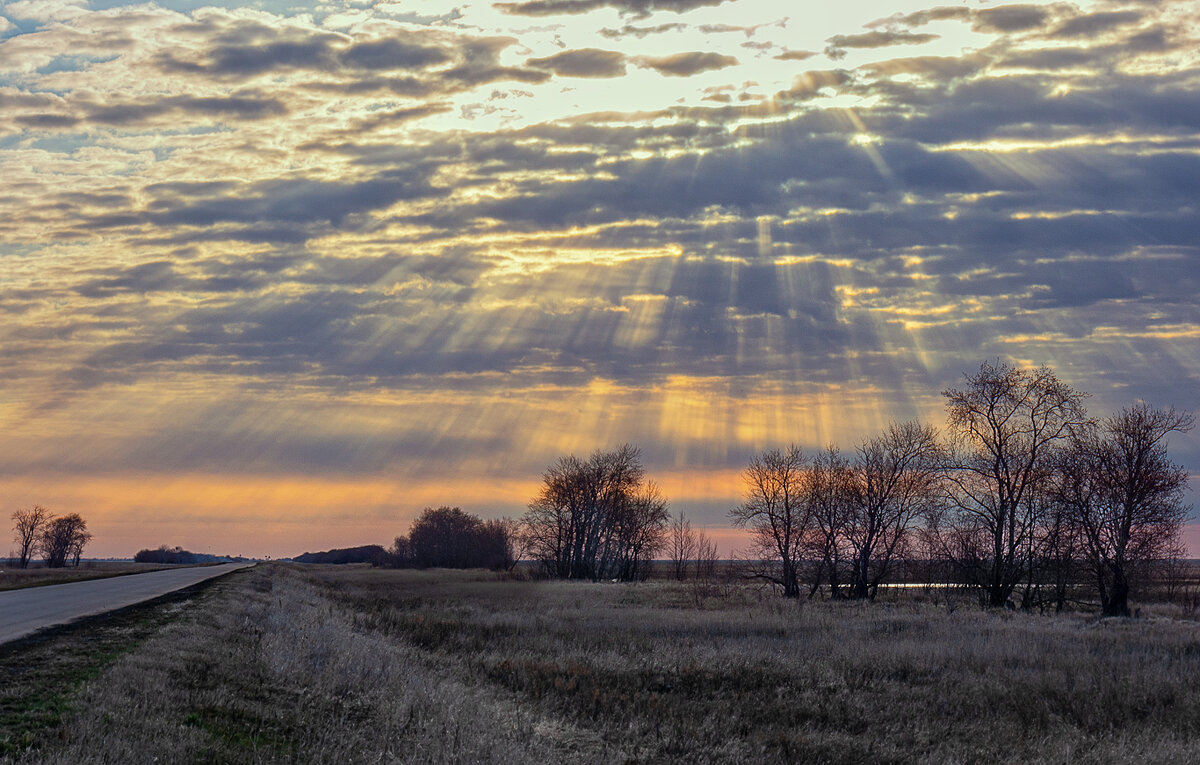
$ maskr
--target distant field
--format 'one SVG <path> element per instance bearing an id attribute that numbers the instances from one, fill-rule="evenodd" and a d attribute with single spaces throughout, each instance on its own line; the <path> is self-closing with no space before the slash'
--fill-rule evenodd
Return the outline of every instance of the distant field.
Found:
<path id="1" fill-rule="evenodd" d="M 159 564 L 136 563 L 127 561 L 83 561 L 78 567 L 52 568 L 37 566 L 24 569 L 0 565 L 0 590 L 65 583 L 75 581 L 100 578 L 152 571 L 169 567 Z"/>
<path id="2" fill-rule="evenodd" d="M 487 572 L 407 571 L 274 564 L 220 579 L 139 644 L 107 661 L 65 699 L 60 723 L 24 737 L 26 749 L 7 744 L 8 761 L 333 762 L 1123 762 L 1198 762 L 1200 757 L 1200 627 L 1190 606 L 1143 607 L 1144 619 L 1100 621 L 1083 613 L 1058 616 L 980 612 L 968 599 L 909 594 L 889 604 L 790 603 L 741 583 L 702 588 L 660 580 L 634 585 L 504 581 Z"/>

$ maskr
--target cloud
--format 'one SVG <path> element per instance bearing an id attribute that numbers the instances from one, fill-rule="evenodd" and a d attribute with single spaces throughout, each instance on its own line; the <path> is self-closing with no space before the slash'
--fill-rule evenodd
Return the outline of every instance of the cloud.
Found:
<path id="1" fill-rule="evenodd" d="M 179 124 L 180 119 L 197 118 L 204 120 L 259 120 L 286 115 L 288 107 L 278 99 L 256 95 L 244 94 L 225 96 L 173 96 L 140 101 L 97 102 L 75 97 L 64 98 L 56 104 L 63 112 L 28 112 L 14 115 L 12 119 L 17 124 L 26 128 L 73 130 L 88 126 L 121 127 Z"/>
<path id="2" fill-rule="evenodd" d="M 892 25 L 911 27 L 922 26 L 934 21 L 951 20 L 967 20 L 972 18 L 973 10 L 959 6 L 939 6 L 930 9 L 922 10 L 907 14 L 898 14 L 868 23 L 867 27 L 888 26 Z"/>
<path id="3" fill-rule="evenodd" d="M 628 24 L 618 29 L 604 28 L 599 31 L 600 35 L 612 39 L 618 39 L 629 36 L 642 39 L 648 36 L 687 29 L 688 25 L 676 22 L 644 27 Z"/>
<path id="4" fill-rule="evenodd" d="M 1092 37 L 1119 27 L 1137 23 L 1145 16 L 1141 11 L 1113 11 L 1079 15 L 1068 19 L 1049 33 L 1050 37 L 1067 38 Z"/>
<path id="5" fill-rule="evenodd" d="M 371 178 L 347 182 L 300 179 L 284 179 L 260 181 L 242 190 L 190 201 L 159 199 L 151 203 L 147 218 L 153 223 L 192 226 L 209 226 L 221 223 L 287 223 L 303 226 L 324 223 L 339 227 L 359 215 L 386 208 L 399 201 L 439 195 L 439 191 L 429 184 L 430 167 L 383 171 Z"/>
<path id="6" fill-rule="evenodd" d="M 713 53 L 701 52 L 684 52 L 661 57 L 642 57 L 635 60 L 639 66 L 650 68 L 666 76 L 687 77 L 703 72 L 717 70 L 737 65 L 738 61 L 735 57 Z"/>
<path id="7" fill-rule="evenodd" d="M 382 72 L 400 70 L 423 70 L 453 61 L 453 54 L 442 46 L 424 44 L 413 40 L 393 38 L 339 45 L 345 41 L 341 35 L 325 34 L 292 34 L 293 38 L 262 43 L 234 44 L 219 45 L 205 51 L 203 59 L 195 60 L 178 58 L 173 52 L 163 52 L 156 60 L 163 71 L 175 73 L 197 73 L 224 78 L 244 79 L 268 73 L 295 70 L 307 70 L 323 72 L 356 71 Z"/>
<path id="8" fill-rule="evenodd" d="M 548 57 L 527 59 L 525 65 L 550 70 L 559 76 L 603 78 L 623 76 L 626 72 L 626 56 L 620 52 L 591 48 L 565 51 Z"/>
<path id="9" fill-rule="evenodd" d="M 1044 6 L 1030 5 L 1008 5 L 975 11 L 973 28 L 978 31 L 1006 33 L 1032 30 L 1044 26 L 1051 17 L 1051 11 Z"/>
<path id="10" fill-rule="evenodd" d="M 698 8 L 715 6 L 733 0 L 531 0 L 517 3 L 509 2 L 492 4 L 506 13 L 515 15 L 540 16 L 586 13 L 600 8 L 609 7 L 616 9 L 623 13 L 646 16 L 654 11 L 665 10 L 681 13 Z"/>
<path id="11" fill-rule="evenodd" d="M 861 69 L 876 77 L 886 78 L 902 74 L 919 75 L 942 82 L 977 74 L 991 62 L 986 57 L 980 56 L 925 56 L 919 57 L 895 59 L 865 64 Z"/>
<path id="12" fill-rule="evenodd" d="M 804 50 L 786 50 L 774 57 L 778 60 L 789 61 L 787 60 L 802 61 L 814 56 L 816 52 Z"/>
<path id="13" fill-rule="evenodd" d="M 485 30 L 467 5 L 459 28 L 376 17 L 335 35 L 302 17 L 243 10 L 94 12 L 6 40 L 0 54 L 18 73 L 0 89 L 4 174 L 0 251 L 7 268 L 0 290 L 0 390 L 32 412 L 7 435 L 6 455 L 21 457 L 48 432 L 94 432 L 106 448 L 76 449 L 81 468 L 324 470 L 343 472 L 416 469 L 423 453 L 484 459 L 488 447 L 521 464 L 604 440 L 642 436 L 665 459 L 697 454 L 717 464 L 790 432 L 837 438 L 859 395 L 864 430 L 894 412 L 936 410 L 938 386 L 991 354 L 1052 361 L 1100 396 L 1158 393 L 1196 404 L 1200 224 L 1191 201 L 1200 197 L 1200 108 L 1192 60 L 1160 53 L 1194 48 L 1189 28 L 1150 5 L 1085 14 L 1060 5 L 936 8 L 872 22 L 867 33 L 831 36 L 831 43 L 880 47 L 865 65 L 795 73 L 808 51 L 788 51 L 762 31 L 764 76 L 676 81 L 662 101 L 623 105 L 621 88 L 573 81 L 551 89 L 483 84 L 622 75 L 630 64 L 680 76 L 732 66 L 756 17 L 711 38 L 711 50 L 670 54 L 657 36 L 705 29 L 649 22 L 602 33 L 631 43 L 630 52 L 591 48 L 570 26 L 512 32 Z M 885 57 L 888 46 L 932 40 L 907 28 L 957 20 L 995 38 L 963 55 Z M 609 8 L 589 21 L 698 4 L 546 2 L 520 5 L 530 14 Z M 521 62 L 556 34 L 567 49 Z M 134 423 L 119 439 L 97 413 Z M 112 54 L 99 57 L 95 29 L 114 36 Z M 487 122 L 452 119 L 480 108 L 498 109 Z M 1148 367 L 1167 370 L 1177 381 L 1145 378 Z M 748 428 L 761 411 L 779 429 Z"/>
<path id="14" fill-rule="evenodd" d="M 916 33 L 898 30 L 876 31 L 847 35 L 838 35 L 828 38 L 829 45 L 825 50 L 825 54 L 835 59 L 843 57 L 847 48 L 860 48 L 869 49 L 908 44 L 921 44 L 938 39 L 940 35 L 925 33 Z"/>
<path id="15" fill-rule="evenodd" d="M 6 15 L 12 18 L 43 22 L 64 21 L 80 17 L 88 12 L 88 0 L 17 0 L 13 2 L 9 2 L 3 6 Z M 0 24 L 0 30 L 4 25 Z"/>

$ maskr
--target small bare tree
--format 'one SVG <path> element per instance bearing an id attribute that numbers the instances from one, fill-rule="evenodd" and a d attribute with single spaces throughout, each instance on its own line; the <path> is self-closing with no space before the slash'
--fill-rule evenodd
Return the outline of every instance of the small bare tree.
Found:
<path id="1" fill-rule="evenodd" d="M 1142 404 L 1124 409 L 1077 436 L 1059 477 L 1059 497 L 1072 511 L 1083 537 L 1089 567 L 1100 594 L 1103 616 L 1129 616 L 1128 600 L 1134 579 L 1153 563 L 1182 556 L 1178 537 L 1190 509 L 1182 502 L 1189 473 L 1167 459 L 1167 436 L 1173 432 L 1187 432 L 1196 424 L 1193 415 L 1171 409 L 1154 409 Z"/>
<path id="2" fill-rule="evenodd" d="M 719 557 L 719 551 L 717 542 L 702 531 L 697 531 L 695 539 L 695 570 L 697 578 L 704 582 L 710 582 L 716 574 Z"/>
<path id="3" fill-rule="evenodd" d="M 29 562 L 37 548 L 44 529 L 54 518 L 53 514 L 46 508 L 35 503 L 31 507 L 14 511 L 11 516 L 14 523 L 14 541 L 17 545 L 19 567 L 23 569 L 28 567 Z"/>
<path id="4" fill-rule="evenodd" d="M 804 494 L 808 464 L 800 449 L 792 445 L 787 450 L 769 449 L 754 457 L 743 473 L 746 489 L 745 501 L 729 512 L 735 525 L 752 530 L 753 536 L 751 552 L 751 575 L 769 581 L 782 588 L 785 597 L 796 598 L 800 595 L 799 568 L 806 536 L 812 531 L 813 511 Z"/>
<path id="5" fill-rule="evenodd" d="M 716 541 L 702 531 L 696 531 L 694 538 L 694 574 L 691 584 L 691 589 L 698 606 L 703 599 L 714 594 L 716 587 L 715 583 L 719 553 Z"/>
<path id="6" fill-rule="evenodd" d="M 672 520 L 668 533 L 667 552 L 672 565 L 673 574 L 677 580 L 681 581 L 687 578 L 688 569 L 696 555 L 697 543 L 697 535 L 682 511 Z"/>

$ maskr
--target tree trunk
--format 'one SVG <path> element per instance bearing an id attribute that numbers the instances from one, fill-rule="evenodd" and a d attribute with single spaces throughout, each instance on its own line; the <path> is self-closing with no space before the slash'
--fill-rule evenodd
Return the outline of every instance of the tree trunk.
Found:
<path id="1" fill-rule="evenodd" d="M 1131 612 L 1128 606 L 1129 584 L 1122 570 L 1114 571 L 1113 579 L 1102 599 L 1102 616 L 1130 617 Z"/>

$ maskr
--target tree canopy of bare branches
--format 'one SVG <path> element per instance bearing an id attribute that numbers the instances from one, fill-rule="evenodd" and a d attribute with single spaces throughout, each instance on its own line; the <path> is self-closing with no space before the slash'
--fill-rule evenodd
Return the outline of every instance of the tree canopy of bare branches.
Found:
<path id="1" fill-rule="evenodd" d="M 18 564 L 20 568 L 27 568 L 30 560 L 37 549 L 42 534 L 47 524 L 53 519 L 53 514 L 46 508 L 35 503 L 32 507 L 16 510 L 11 514 L 11 518 L 14 522 L 14 542 L 17 546 Z"/>
<path id="2" fill-rule="evenodd" d="M 1103 616 L 1128 616 L 1131 584 L 1147 564 L 1182 556 L 1178 537 L 1189 510 L 1182 501 L 1189 473 L 1167 458 L 1167 438 L 1171 432 L 1186 432 L 1194 426 L 1194 416 L 1171 409 L 1155 409 L 1141 403 L 1124 409 L 1076 435 L 1072 448 L 1061 462 L 1056 483 L 1059 502 L 1069 509 L 1082 537 L 1089 568 L 1099 590 Z"/>
<path id="3" fill-rule="evenodd" d="M 769 449 L 752 458 L 748 467 L 743 472 L 745 487 L 745 500 L 729 513 L 735 525 L 749 529 L 752 533 L 752 557 L 774 564 L 755 573 L 766 579 L 782 588 L 785 597 L 798 597 L 800 593 L 800 566 L 806 538 L 812 530 L 814 519 L 813 505 L 804 494 L 810 465 L 800 449 L 790 445 L 786 450 Z"/>
<path id="4" fill-rule="evenodd" d="M 935 428 L 914 422 L 892 423 L 884 433 L 861 444 L 852 463 L 843 533 L 850 549 L 851 571 L 850 598 L 874 598 L 880 584 L 888 575 L 896 558 L 905 553 L 911 528 L 930 513 L 939 500 L 942 454 Z"/>
<path id="5" fill-rule="evenodd" d="M 803 485 L 803 497 L 812 514 L 812 530 L 808 532 L 804 551 L 815 563 L 809 593 L 810 599 L 818 592 L 823 582 L 828 582 L 831 597 L 840 597 L 849 552 L 846 537 L 851 489 L 854 479 L 850 463 L 835 446 L 830 445 L 815 456 L 807 465 Z"/>
<path id="6" fill-rule="evenodd" d="M 1045 479 L 1054 449 L 1068 442 L 1074 432 L 1088 423 L 1083 401 L 1086 395 L 1061 382 L 1050 368 L 1023 369 L 999 361 L 994 364 L 985 361 L 977 374 L 967 377 L 965 387 L 944 391 L 953 450 L 948 465 L 949 497 L 956 511 L 946 549 L 964 577 L 981 588 L 986 605 L 993 607 L 1004 606 L 1029 568 L 1038 504 L 1033 495 Z"/>
<path id="7" fill-rule="evenodd" d="M 530 555 L 541 562 L 546 572 L 558 578 L 635 580 L 646 575 L 653 557 L 664 546 L 669 515 L 667 500 L 653 483 L 646 480 L 639 450 L 628 444 L 611 451 L 598 451 L 585 461 L 573 455 L 560 458 L 544 473 L 541 491 L 530 505 L 524 520 L 526 531 L 525 541 Z"/>
<path id="8" fill-rule="evenodd" d="M 50 520 L 44 527 L 39 538 L 39 551 L 45 560 L 47 567 L 58 568 L 66 566 L 69 560 L 77 567 L 86 544 L 94 537 L 87 529 L 86 521 L 76 512 Z"/>

